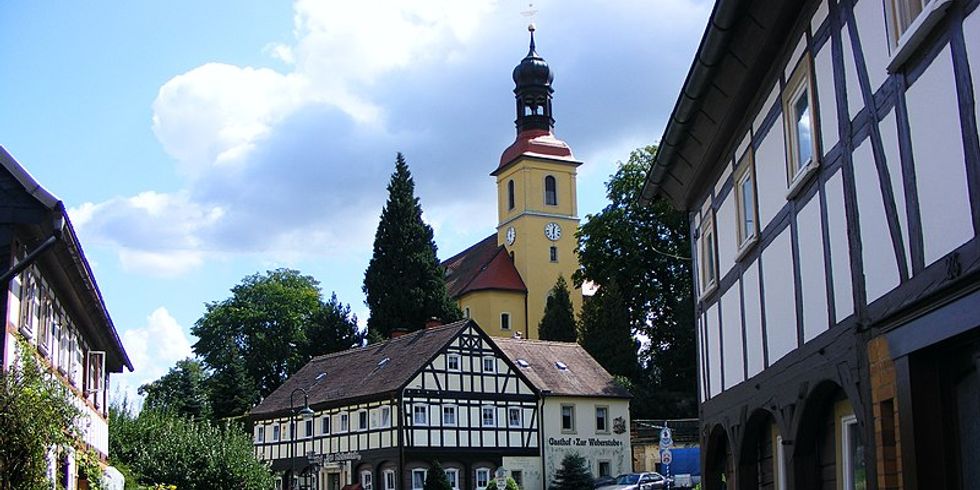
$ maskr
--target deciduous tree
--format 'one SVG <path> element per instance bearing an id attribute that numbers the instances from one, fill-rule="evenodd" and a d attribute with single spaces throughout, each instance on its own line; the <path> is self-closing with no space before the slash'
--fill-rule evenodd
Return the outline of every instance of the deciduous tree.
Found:
<path id="1" fill-rule="evenodd" d="M 370 312 L 367 328 L 385 338 L 390 337 L 391 331 L 397 328 L 420 330 L 429 318 L 436 317 L 446 322 L 458 320 L 462 316 L 456 304 L 447 294 L 443 269 L 439 266 L 432 228 L 422 220 L 422 207 L 414 192 L 414 182 L 407 164 L 402 154 L 398 153 L 394 172 L 387 187 L 388 199 L 382 211 L 373 246 L 373 255 L 365 274 L 363 289 Z"/>
<path id="2" fill-rule="evenodd" d="M 583 307 L 580 319 L 579 342 L 610 374 L 632 378 L 638 373 L 638 362 L 637 357 L 638 343 L 633 336 L 628 314 L 617 284 L 613 281 L 603 287 L 592 297 L 587 299 Z"/>
<path id="3" fill-rule="evenodd" d="M 167 374 L 152 382 L 143 385 L 138 389 L 138 393 L 144 396 L 144 407 L 149 409 L 170 410 L 179 415 L 197 419 L 206 419 L 211 417 L 211 410 L 207 387 L 208 377 L 204 368 L 199 361 L 189 358 L 177 362 L 175 366 L 170 368 Z"/>
<path id="4" fill-rule="evenodd" d="M 548 297 L 542 319 L 539 325 L 539 339 L 544 340 L 575 342 L 577 338 L 576 325 L 568 286 L 563 276 L 559 276 Z"/>

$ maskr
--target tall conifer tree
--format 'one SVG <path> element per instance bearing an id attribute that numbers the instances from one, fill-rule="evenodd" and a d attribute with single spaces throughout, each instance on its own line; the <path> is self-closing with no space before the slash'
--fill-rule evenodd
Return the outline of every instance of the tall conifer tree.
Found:
<path id="1" fill-rule="evenodd" d="M 569 289 L 563 276 L 560 275 L 547 300 L 543 316 L 539 326 L 539 336 L 541 340 L 547 340 L 569 342 L 575 342 L 577 338 L 576 327 Z"/>
<path id="2" fill-rule="evenodd" d="M 457 320 L 461 315 L 459 309 L 447 293 L 443 269 L 439 265 L 432 227 L 423 222 L 421 205 L 414 193 L 414 182 L 407 164 L 402 154 L 398 152 L 395 169 L 387 188 L 389 195 L 381 214 L 375 237 L 372 259 L 365 273 L 363 289 L 370 312 L 367 329 L 386 339 L 395 328 L 414 330 L 422 329 L 427 319 L 435 317 L 447 322 Z"/>
<path id="3" fill-rule="evenodd" d="M 586 301 L 583 307 L 580 320 L 579 342 L 610 374 L 625 376 L 631 378 L 638 373 L 637 341 L 632 336 L 629 317 L 618 285 L 613 281 L 602 287 L 596 295 Z"/>

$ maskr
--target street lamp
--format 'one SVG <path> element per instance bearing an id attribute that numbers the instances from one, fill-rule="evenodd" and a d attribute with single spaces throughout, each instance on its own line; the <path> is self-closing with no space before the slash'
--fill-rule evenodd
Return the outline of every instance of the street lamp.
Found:
<path id="1" fill-rule="evenodd" d="M 313 419 L 315 412 L 309 407 L 307 391 L 302 388 L 295 388 L 290 395 L 290 412 L 293 417 L 290 421 L 291 425 L 291 434 L 292 438 L 290 452 L 290 457 L 292 473 L 290 488 L 296 490 L 298 486 L 298 476 L 295 467 L 295 460 L 298 426 L 293 418 L 297 415 L 301 416 L 302 420 L 307 421 Z M 304 397 L 303 407 L 297 410 L 294 404 L 294 397 L 297 392 L 301 392 Z"/>

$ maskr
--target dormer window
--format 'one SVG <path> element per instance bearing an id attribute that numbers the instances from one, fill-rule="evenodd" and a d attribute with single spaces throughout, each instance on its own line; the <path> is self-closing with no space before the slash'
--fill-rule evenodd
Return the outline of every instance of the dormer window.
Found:
<path id="1" fill-rule="evenodd" d="M 545 185 L 545 204 L 554 206 L 558 204 L 557 201 L 557 185 L 555 177 L 550 175 L 545 177 L 544 183 Z"/>

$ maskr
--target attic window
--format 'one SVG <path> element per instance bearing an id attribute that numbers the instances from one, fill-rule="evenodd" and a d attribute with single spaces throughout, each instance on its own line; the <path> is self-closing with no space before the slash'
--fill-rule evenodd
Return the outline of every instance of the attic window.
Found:
<path id="1" fill-rule="evenodd" d="M 390 361 L 390 359 L 389 357 L 385 357 L 378 362 L 378 367 L 381 368 L 385 367 Z"/>
<path id="2" fill-rule="evenodd" d="M 568 367 L 564 362 L 560 361 L 556 361 L 555 364 L 556 368 L 560 370 L 561 371 L 567 371 Z"/>
<path id="3" fill-rule="evenodd" d="M 515 362 L 522 368 L 527 368 L 530 366 L 528 362 L 529 361 L 527 361 L 523 359 L 519 359 Z"/>

